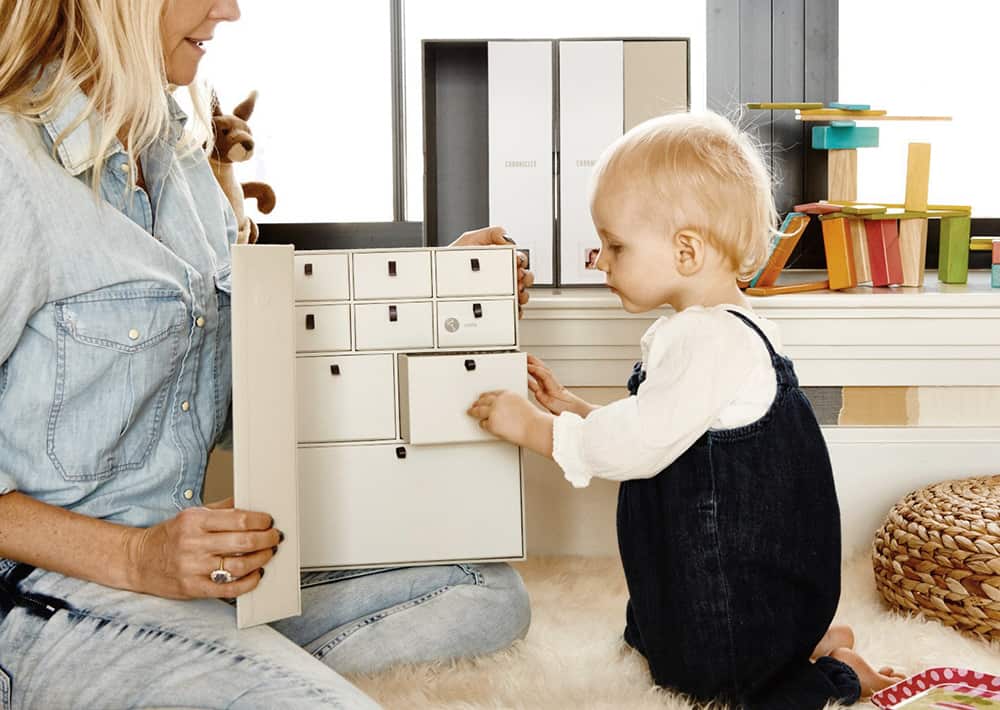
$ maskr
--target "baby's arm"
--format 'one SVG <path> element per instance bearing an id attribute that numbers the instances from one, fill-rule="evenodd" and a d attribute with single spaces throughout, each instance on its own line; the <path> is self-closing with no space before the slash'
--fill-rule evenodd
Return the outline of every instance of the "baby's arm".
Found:
<path id="1" fill-rule="evenodd" d="M 527 359 L 529 376 L 528 386 L 538 403 L 551 413 L 557 416 L 565 411 L 572 412 L 584 418 L 591 412 L 599 407 L 588 402 L 572 393 L 559 382 L 545 363 L 539 359 L 529 354 Z"/>

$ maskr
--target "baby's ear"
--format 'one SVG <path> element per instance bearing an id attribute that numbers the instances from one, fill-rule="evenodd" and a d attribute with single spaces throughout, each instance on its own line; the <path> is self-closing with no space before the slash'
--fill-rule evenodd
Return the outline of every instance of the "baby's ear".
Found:
<path id="1" fill-rule="evenodd" d="M 701 233 L 691 229 L 683 229 L 673 234 L 671 248 L 674 258 L 675 266 L 681 275 L 693 275 L 701 270 L 705 260 L 707 243 Z"/>

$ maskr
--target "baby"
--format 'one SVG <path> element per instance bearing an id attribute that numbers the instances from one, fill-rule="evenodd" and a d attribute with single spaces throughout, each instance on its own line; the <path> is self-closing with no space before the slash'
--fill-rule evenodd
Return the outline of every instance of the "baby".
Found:
<path id="1" fill-rule="evenodd" d="M 888 668 L 877 673 L 852 651 L 853 635 L 846 627 L 830 627 L 840 596 L 840 515 L 827 448 L 813 412 L 780 345 L 775 325 L 753 314 L 736 281 L 750 278 L 764 262 L 777 219 L 768 173 L 751 141 L 726 120 L 711 113 L 661 116 L 636 127 L 607 149 L 595 168 L 590 209 L 602 245 L 596 265 L 628 313 L 642 313 L 669 305 L 676 315 L 658 319 L 641 338 L 642 357 L 628 381 L 629 397 L 598 408 L 568 392 L 540 360 L 529 358 L 529 387 L 544 411 L 511 392 L 485 392 L 468 411 L 489 432 L 556 460 L 573 486 L 585 487 L 593 476 L 620 481 L 617 518 L 619 546 L 630 597 L 626 612 L 625 641 L 647 658 L 654 681 L 702 700 L 717 700 L 748 708 L 817 710 L 833 700 L 848 703 L 897 681 Z"/>

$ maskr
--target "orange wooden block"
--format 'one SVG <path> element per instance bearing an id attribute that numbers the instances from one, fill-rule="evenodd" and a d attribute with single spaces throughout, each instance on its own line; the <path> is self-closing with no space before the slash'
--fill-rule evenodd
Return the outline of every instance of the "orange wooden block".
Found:
<path id="1" fill-rule="evenodd" d="M 831 291 L 855 287 L 858 283 L 855 266 L 852 244 L 847 231 L 846 219 L 840 218 L 822 221 L 822 229 Z"/>
<path id="2" fill-rule="evenodd" d="M 778 242 L 760 276 L 752 286 L 756 287 L 766 287 L 773 286 L 810 221 L 809 215 L 793 215 L 788 222 L 784 235 Z"/>
<path id="3" fill-rule="evenodd" d="M 745 293 L 751 296 L 767 296 L 784 294 L 808 292 L 828 289 L 830 285 L 829 281 L 814 282 L 766 287 L 758 287 L 748 288 Z"/>

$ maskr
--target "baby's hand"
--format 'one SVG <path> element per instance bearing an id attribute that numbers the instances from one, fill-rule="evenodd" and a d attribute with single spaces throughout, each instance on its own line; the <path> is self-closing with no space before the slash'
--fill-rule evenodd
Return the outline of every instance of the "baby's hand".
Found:
<path id="1" fill-rule="evenodd" d="M 597 408 L 571 392 L 559 383 L 552 372 L 543 361 L 529 354 L 527 359 L 529 376 L 528 386 L 538 403 L 554 415 L 558 415 L 565 411 L 570 411 L 584 418 L 592 411 Z"/>
<path id="2" fill-rule="evenodd" d="M 480 426 L 491 434 L 521 446 L 527 445 L 532 424 L 542 413 L 523 397 L 510 391 L 492 391 L 481 394 L 479 398 L 467 411 L 469 415 L 479 420 Z"/>

